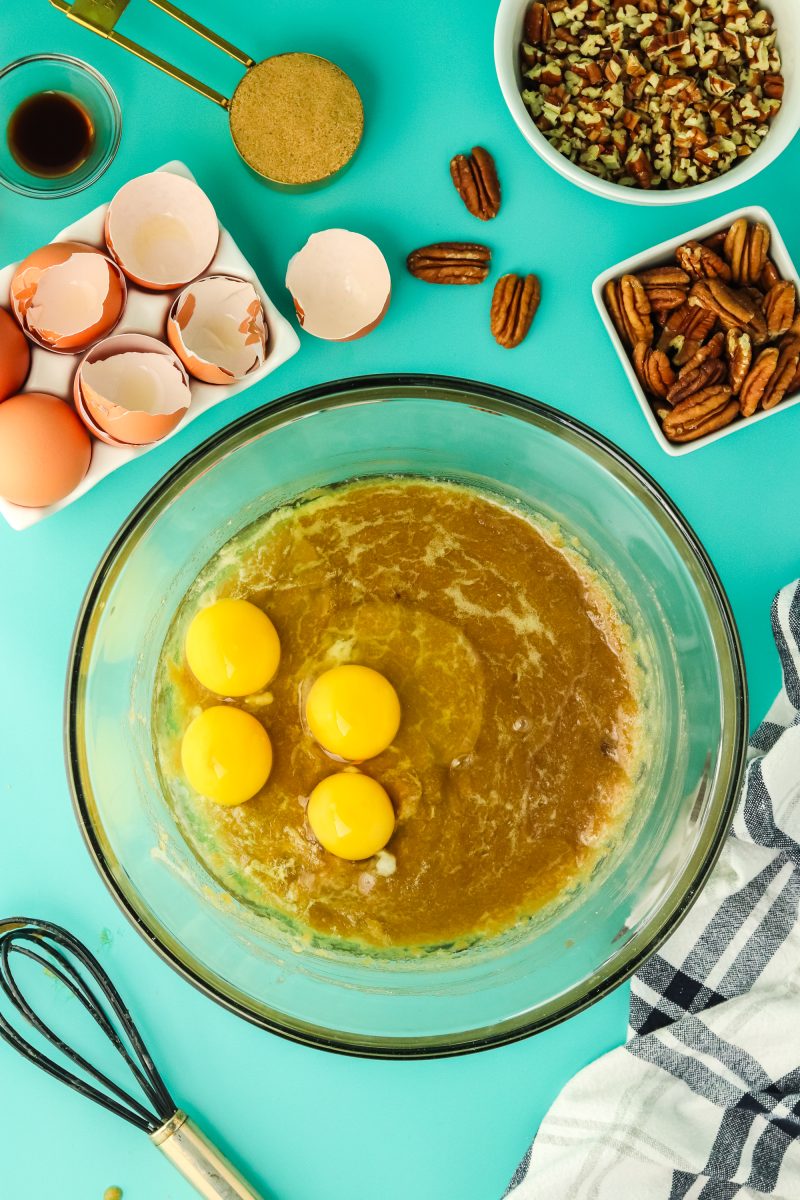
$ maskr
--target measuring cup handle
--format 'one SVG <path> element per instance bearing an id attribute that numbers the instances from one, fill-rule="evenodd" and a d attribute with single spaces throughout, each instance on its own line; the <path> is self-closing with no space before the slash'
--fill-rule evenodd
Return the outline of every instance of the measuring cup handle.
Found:
<path id="1" fill-rule="evenodd" d="M 206 98 L 227 109 L 231 103 L 228 98 L 139 44 L 117 32 L 114 26 L 126 5 L 127 0 L 112 0 L 110 5 L 100 6 L 89 0 L 75 0 L 71 4 L 66 0 L 50 0 L 51 4 L 71 20 L 128 51 L 162 72 L 177 80 Z M 253 60 L 243 52 L 177 8 L 167 0 L 149 0 L 152 4 L 201 36 L 215 46 L 247 67 L 253 65 Z"/>
<path id="2" fill-rule="evenodd" d="M 198 1126 L 182 1111 L 178 1110 L 171 1119 L 149 1137 L 205 1200 L 263 1200 L 261 1194 L 256 1192 L 213 1144 Z"/>

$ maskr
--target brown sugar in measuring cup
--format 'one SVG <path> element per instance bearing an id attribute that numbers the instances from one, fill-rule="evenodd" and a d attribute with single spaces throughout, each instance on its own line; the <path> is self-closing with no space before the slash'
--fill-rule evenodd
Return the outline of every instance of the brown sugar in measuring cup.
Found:
<path id="1" fill-rule="evenodd" d="M 364 124 L 363 104 L 355 84 L 343 70 L 328 60 L 307 52 L 282 53 L 258 62 L 166 0 L 147 0 L 247 68 L 230 99 L 116 31 L 115 26 L 130 0 L 49 0 L 70 19 L 136 55 L 227 110 L 233 142 L 244 162 L 258 175 L 277 186 L 300 188 L 326 183 L 353 158 L 362 137 Z"/>

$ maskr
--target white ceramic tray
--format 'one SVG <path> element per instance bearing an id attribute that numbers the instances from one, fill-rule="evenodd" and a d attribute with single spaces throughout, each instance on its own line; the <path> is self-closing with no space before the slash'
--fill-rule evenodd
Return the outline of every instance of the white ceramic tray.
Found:
<path id="1" fill-rule="evenodd" d="M 607 282 L 627 273 L 637 273 L 673 260 L 674 251 L 687 241 L 692 239 L 701 241 L 743 217 L 753 222 L 762 222 L 768 226 L 771 236 L 769 253 L 782 277 L 794 282 L 800 298 L 800 279 L 784 242 L 773 219 L 765 209 L 751 206 L 738 210 L 662 243 L 643 253 L 633 256 L 603 272 L 593 282 L 593 295 L 598 310 L 649 426 L 662 449 L 671 456 L 681 456 L 702 448 L 727 436 L 747 429 L 800 403 L 800 392 L 769 411 L 760 411 L 751 417 L 735 419 L 730 425 L 689 443 L 679 444 L 670 442 L 663 433 L 649 401 L 636 375 L 627 351 L 618 334 L 603 300 L 603 290 Z"/>
<path id="2" fill-rule="evenodd" d="M 190 379 L 191 403 L 185 416 L 169 438 L 203 412 L 257 383 L 294 355 L 300 345 L 297 333 L 272 303 L 254 272 L 229 233 L 222 226 L 216 254 L 206 273 L 227 273 L 246 279 L 252 283 L 261 299 L 269 332 L 267 354 L 263 367 L 231 386 L 210 385 Z M 83 496 L 109 473 L 150 450 L 152 446 L 117 448 L 92 439 L 92 461 L 86 476 L 75 490 L 62 500 L 46 508 L 25 508 L 0 499 L 0 515 L 16 530 L 25 529 Z M 128 281 L 128 303 L 122 318 L 114 333 L 134 331 L 146 333 L 163 339 L 167 313 L 178 291 L 155 293 L 145 292 Z M 31 370 L 22 391 L 43 391 L 57 395 L 72 403 L 72 380 L 81 355 L 57 354 L 31 345 L 32 355 Z M 50 239 L 54 241 L 74 240 L 104 248 L 103 231 L 107 203 Z M 0 272 L 0 306 L 9 307 L 10 282 L 17 264 L 11 264 Z M 177 160 L 161 168 L 193 179 L 191 171 Z"/>

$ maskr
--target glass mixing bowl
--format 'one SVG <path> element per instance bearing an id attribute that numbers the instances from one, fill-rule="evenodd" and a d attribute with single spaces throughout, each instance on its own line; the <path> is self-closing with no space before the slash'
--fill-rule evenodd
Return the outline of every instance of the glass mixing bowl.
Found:
<path id="1" fill-rule="evenodd" d="M 739 788 L 746 743 L 747 716 L 742 655 L 730 608 L 715 572 L 693 532 L 656 484 L 618 449 L 572 419 L 514 393 L 458 380 L 405 375 L 344 381 L 302 391 L 245 416 L 186 456 L 146 497 L 114 539 L 97 570 L 80 613 L 71 656 L 67 700 L 67 760 L 78 817 L 97 867 L 134 925 L 172 965 L 221 1004 L 268 1029 L 311 1045 L 374 1056 L 421 1057 L 476 1050 L 534 1033 L 586 1007 L 628 977 L 676 926 L 707 877 L 725 837 Z M 577 536 L 590 560 L 615 590 L 646 667 L 650 748 L 633 815 L 617 845 L 586 883 L 523 935 L 504 937 L 464 952 L 392 962 L 294 943 L 268 920 L 221 890 L 181 838 L 159 784 L 153 748 L 151 705 L 159 652 L 176 609 L 200 569 L 222 544 L 265 512 L 313 488 L 357 477 L 398 473 L 446 478 L 473 484 L 536 510 Z"/>

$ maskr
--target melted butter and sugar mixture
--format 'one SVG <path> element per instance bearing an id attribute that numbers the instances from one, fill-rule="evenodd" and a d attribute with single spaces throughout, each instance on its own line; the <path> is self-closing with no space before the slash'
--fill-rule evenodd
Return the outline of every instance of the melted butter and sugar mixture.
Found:
<path id="1" fill-rule="evenodd" d="M 227 892 L 311 935 L 400 950 L 459 944 L 505 931 L 549 904 L 588 876 L 628 816 L 640 751 L 638 680 L 627 632 L 607 588 L 557 528 L 466 486 L 430 480 L 389 478 L 350 482 L 272 512 L 225 545 L 193 584 L 164 644 L 155 704 L 160 770 L 179 825 L 195 854 Z M 181 771 L 180 741 L 191 718 L 221 699 L 201 686 L 186 664 L 184 645 L 188 623 L 200 608 L 224 597 L 245 598 L 267 612 L 281 639 L 280 666 L 266 692 L 234 701 L 267 729 L 274 753 L 268 783 L 249 802 L 226 808 L 190 790 Z M 387 789 L 397 822 L 385 851 L 360 862 L 345 861 L 321 848 L 305 815 L 310 793 L 323 778 L 343 769 L 315 742 L 304 721 L 305 697 L 322 671 L 350 662 L 375 668 L 395 687 L 403 715 L 389 748 L 358 767 Z"/>

